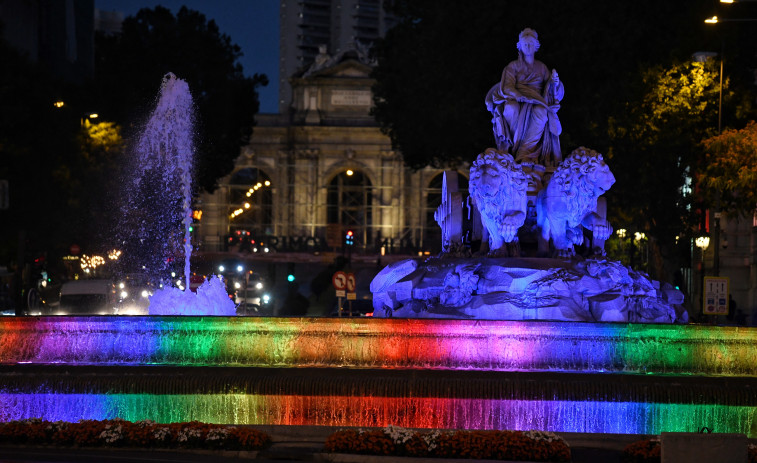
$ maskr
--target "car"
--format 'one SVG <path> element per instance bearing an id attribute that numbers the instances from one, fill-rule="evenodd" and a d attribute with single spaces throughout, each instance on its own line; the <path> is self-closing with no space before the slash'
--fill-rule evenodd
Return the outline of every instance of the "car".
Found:
<path id="1" fill-rule="evenodd" d="M 113 281 L 105 279 L 89 279 L 85 280 L 76 280 L 63 283 L 61 287 L 59 305 L 53 309 L 51 315 L 113 315 L 117 313 L 118 300 L 116 292 L 116 287 Z"/>
<path id="2" fill-rule="evenodd" d="M 273 300 L 267 283 L 258 273 L 248 272 L 241 278 L 231 280 L 233 300 L 238 307 L 237 313 L 241 315 L 255 315 L 270 314 L 273 309 Z"/>
<path id="3" fill-rule="evenodd" d="M 150 302 L 150 298 L 156 290 L 157 286 L 148 275 L 140 274 L 129 274 L 117 282 L 117 294 L 118 300 L 117 315 L 149 315 L 148 309 Z"/>

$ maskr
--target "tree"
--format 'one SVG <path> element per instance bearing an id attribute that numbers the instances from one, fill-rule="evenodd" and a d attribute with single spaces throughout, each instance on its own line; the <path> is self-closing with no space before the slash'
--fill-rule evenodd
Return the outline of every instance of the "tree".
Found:
<path id="1" fill-rule="evenodd" d="M 625 227 L 642 231 L 650 238 L 652 261 L 650 271 L 655 277 L 669 280 L 689 254 L 685 237 L 694 230 L 700 218 L 697 201 L 693 193 L 692 179 L 702 159 L 700 140 L 716 131 L 719 87 L 719 70 L 711 60 L 705 63 L 689 61 L 676 63 L 669 67 L 656 66 L 643 71 L 640 82 L 626 104 L 625 112 L 609 118 L 609 133 L 611 144 L 608 154 L 609 162 L 615 172 L 622 172 L 608 195 L 616 221 Z M 729 83 L 727 79 L 723 84 L 727 92 Z M 733 94 L 727 93 L 729 101 Z"/>
<path id="2" fill-rule="evenodd" d="M 68 216 L 59 226 L 59 231 L 69 244 L 74 242 L 88 245 L 88 252 L 103 251 L 102 247 L 112 243 L 112 227 L 116 226 L 120 212 L 113 194 L 113 178 L 120 178 L 122 152 L 124 143 L 120 133 L 122 128 L 112 122 L 93 122 L 88 119 L 84 119 L 78 131 L 76 140 L 79 149 L 72 152 L 50 168 Z"/>
<path id="3" fill-rule="evenodd" d="M 116 121 L 124 127 L 127 139 L 134 136 L 149 113 L 159 88 L 162 77 L 169 71 L 188 82 L 198 113 L 197 128 L 196 184 L 210 192 L 215 190 L 218 179 L 230 173 L 242 146 L 248 143 L 259 106 L 257 86 L 267 85 L 267 76 L 257 73 L 251 78 L 244 77 L 242 67 L 236 60 L 242 55 L 240 47 L 232 43 L 230 37 L 221 33 L 213 20 L 208 21 L 201 13 L 182 7 L 175 16 L 167 9 L 159 6 L 154 9 L 141 9 L 135 17 L 124 19 L 121 34 L 110 36 L 96 35 L 96 85 L 98 89 L 98 100 L 107 119 Z"/>
<path id="4" fill-rule="evenodd" d="M 53 174 L 54 168 L 78 153 L 76 138 L 80 125 L 80 119 L 73 109 L 76 89 L 53 78 L 41 65 L 33 63 L 0 39 L 0 102 L 0 179 L 8 179 L 10 186 L 10 208 L 0 212 L 0 265 L 15 263 L 23 268 L 26 253 L 47 250 L 69 238 L 68 229 L 58 225 L 67 223 L 74 211 L 66 207 L 65 186 Z M 61 100 L 64 104 L 58 108 L 53 104 Z"/>
<path id="5" fill-rule="evenodd" d="M 735 216 L 744 216 L 753 214 L 757 203 L 757 123 L 750 121 L 743 129 L 727 129 L 721 134 L 704 139 L 703 144 L 706 151 L 706 162 L 699 176 L 699 183 L 702 189 L 702 193 L 709 202 L 713 203 L 718 200 L 722 210 Z"/>
<path id="6" fill-rule="evenodd" d="M 559 114 L 563 129 L 561 143 L 565 152 L 583 145 L 605 153 L 609 145 L 607 133 L 608 116 L 624 110 L 625 94 L 638 77 L 638 69 L 690 56 L 708 36 L 702 19 L 709 11 L 707 2 L 680 0 L 658 2 L 653 0 L 602 2 L 594 0 L 574 0 L 570 2 L 539 0 L 528 2 L 481 0 L 469 5 L 451 0 L 394 0 L 392 11 L 399 17 L 398 23 L 377 46 L 378 67 L 375 72 L 375 116 L 402 154 L 406 164 L 413 168 L 472 160 L 479 153 L 494 143 L 489 115 L 484 106 L 485 94 L 499 79 L 505 65 L 517 57 L 516 44 L 519 32 L 527 26 L 537 31 L 542 46 L 535 57 L 557 71 L 567 90 Z"/>

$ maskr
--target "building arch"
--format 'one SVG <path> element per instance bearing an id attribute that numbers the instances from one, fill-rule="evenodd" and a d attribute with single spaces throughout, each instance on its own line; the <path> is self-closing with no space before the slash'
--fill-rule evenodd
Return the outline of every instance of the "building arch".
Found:
<path id="1" fill-rule="evenodd" d="M 373 224 L 374 220 L 374 191 L 373 183 L 366 171 L 358 168 L 343 168 L 332 175 L 326 186 L 326 219 L 329 227 L 340 227 L 340 234 L 348 230 L 352 230 L 355 237 L 355 245 L 364 247 L 373 242 L 374 236 Z"/>
<path id="2" fill-rule="evenodd" d="M 349 170 L 359 171 L 366 176 L 372 185 L 378 185 L 380 183 L 373 169 L 368 165 L 362 162 L 360 162 L 354 159 L 349 159 L 334 163 L 326 168 L 326 173 L 323 177 L 327 179 L 326 185 L 333 181 L 334 177 Z"/>
<path id="3" fill-rule="evenodd" d="M 234 233 L 238 231 L 247 231 L 254 236 L 259 236 L 272 233 L 273 223 L 273 184 L 270 176 L 265 172 L 257 167 L 245 167 L 234 172 L 230 175 L 228 183 L 228 206 L 227 211 L 229 219 L 229 232 Z"/>

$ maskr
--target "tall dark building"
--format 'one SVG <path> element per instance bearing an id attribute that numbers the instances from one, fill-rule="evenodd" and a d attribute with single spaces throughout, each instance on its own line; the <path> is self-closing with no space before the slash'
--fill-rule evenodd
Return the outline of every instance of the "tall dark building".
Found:
<path id="1" fill-rule="evenodd" d="M 91 78 L 94 70 L 94 0 L 2 0 L 0 4 L 0 22 L 2 22 L 3 39 L 16 49 L 25 54 L 34 62 L 38 63 L 49 69 L 52 74 L 67 81 L 81 83 Z"/>
<path id="2" fill-rule="evenodd" d="M 369 46 L 379 38 L 384 36 L 387 30 L 394 25 L 394 18 L 385 12 L 382 6 L 383 0 L 281 0 L 280 9 L 280 32 L 279 113 L 287 113 L 292 100 L 292 90 L 289 80 L 295 73 L 311 65 L 319 53 L 319 47 L 325 45 L 329 54 L 336 55 L 351 49 L 358 43 Z"/>

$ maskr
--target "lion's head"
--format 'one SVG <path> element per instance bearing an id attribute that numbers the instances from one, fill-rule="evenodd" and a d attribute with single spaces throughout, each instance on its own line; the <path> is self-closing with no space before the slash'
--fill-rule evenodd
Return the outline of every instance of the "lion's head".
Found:
<path id="1" fill-rule="evenodd" d="M 608 190 L 614 184 L 615 179 L 609 168 L 604 161 L 602 155 L 593 150 L 584 147 L 580 147 L 573 151 L 569 157 L 562 161 L 549 182 L 549 188 L 555 189 L 569 199 L 567 202 L 571 225 L 576 226 L 586 214 L 594 210 L 596 199 Z"/>
<path id="2" fill-rule="evenodd" d="M 500 152 L 491 148 L 478 156 L 471 167 L 470 172 L 469 192 L 477 201 L 481 199 L 486 202 L 493 200 L 500 204 L 505 204 L 501 200 L 526 191 L 527 185 L 527 178 L 519 165 L 514 162 L 513 157 L 509 154 Z"/>
<path id="3" fill-rule="evenodd" d="M 482 217 L 482 221 L 489 232 L 491 236 L 501 237 L 506 242 L 510 242 L 513 238 L 513 227 L 517 228 L 513 222 L 515 211 L 521 211 L 525 216 L 525 201 L 528 179 L 519 164 L 515 163 L 511 155 L 490 148 L 480 155 L 472 165 L 470 172 L 469 192 Z"/>

